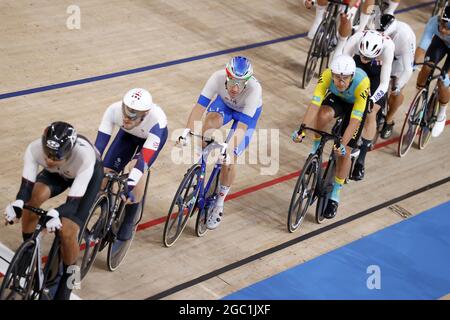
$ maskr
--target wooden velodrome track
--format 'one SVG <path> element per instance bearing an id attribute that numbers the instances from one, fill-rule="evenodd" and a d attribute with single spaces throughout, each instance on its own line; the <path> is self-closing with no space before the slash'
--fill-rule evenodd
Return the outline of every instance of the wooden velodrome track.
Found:
<path id="1" fill-rule="evenodd" d="M 28 143 L 41 135 L 43 128 L 52 121 L 63 120 L 72 123 L 78 131 L 93 140 L 104 110 L 132 87 L 148 87 L 154 99 L 165 111 L 169 120 L 170 139 L 154 165 L 143 223 L 123 264 L 114 274 L 106 270 L 104 252 L 100 253 L 94 266 L 76 294 L 85 299 L 143 299 L 149 297 L 171 299 L 217 299 L 272 275 L 405 219 L 399 212 L 414 215 L 450 199 L 450 183 L 445 183 L 379 209 L 326 231 L 285 246 L 276 247 L 320 228 L 312 219 L 313 208 L 299 231 L 291 235 L 286 229 L 287 211 L 297 172 L 302 166 L 310 147 L 310 142 L 295 146 L 289 138 L 293 129 L 297 127 L 312 93 L 313 85 L 305 90 L 300 89 L 300 78 L 310 41 L 304 37 L 314 16 L 297 0 L 236 0 L 230 1 L 78 0 L 81 11 L 81 29 L 72 31 L 66 27 L 67 9 L 72 1 L 28 0 L 0 2 L 1 29 L 0 104 L 2 115 L 0 122 L 0 208 L 5 207 L 16 195 L 20 182 L 24 151 Z M 237 177 L 225 207 L 225 219 L 218 229 L 199 239 L 193 233 L 193 218 L 176 245 L 166 249 L 162 243 L 163 219 L 180 181 L 188 166 L 172 163 L 174 130 L 182 128 L 205 82 L 212 72 L 222 68 L 231 56 L 238 53 L 251 57 L 256 76 L 263 86 L 264 109 L 258 125 L 259 129 L 278 129 L 278 135 L 272 132 L 269 136 L 280 141 L 271 146 L 272 170 L 267 162 L 239 165 Z M 402 160 L 396 156 L 397 141 L 389 140 L 367 156 L 366 180 L 344 186 L 338 216 L 326 226 L 448 177 L 450 172 L 450 131 L 448 127 L 441 136 L 432 140 L 425 150 L 412 149 Z M 419 39 L 431 11 L 431 5 L 397 14 L 398 19 L 409 23 Z M 187 61 L 136 72 L 47 88 L 41 87 L 169 62 L 196 56 Z M 0 242 L 14 250 L 21 242 L 20 225 L 6 227 L 0 226 Z M 404 105 L 397 115 L 394 136 L 398 136 L 407 106 L 414 92 L 415 73 L 408 86 Z M 404 0 L 397 9 L 410 8 L 425 1 Z M 46 209 L 60 202 L 63 198 L 46 203 Z M 265 251 L 270 250 L 247 261 L 242 260 Z M 266 168 L 271 174 L 261 174 L 261 168 Z M 20 90 L 40 88 L 27 93 Z M 259 46 L 245 46 L 265 42 Z M 251 146 L 258 146 L 256 138 Z"/>

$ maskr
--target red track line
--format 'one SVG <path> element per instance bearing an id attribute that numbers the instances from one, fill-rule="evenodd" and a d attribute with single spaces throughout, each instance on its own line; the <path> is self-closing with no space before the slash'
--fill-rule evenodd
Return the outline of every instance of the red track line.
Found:
<path id="1" fill-rule="evenodd" d="M 294 178 L 299 175 L 300 171 L 298 171 L 267 181 L 262 183 L 254 186 L 249 187 L 231 194 L 226 197 L 225 202 L 245 195 L 268 187 L 281 183 Z M 167 217 L 161 217 L 138 225 L 137 230 L 138 231 L 144 230 L 153 226 L 164 223 Z M 387 146 L 394 143 L 398 142 L 400 137 L 397 137 L 390 139 L 380 143 L 376 144 L 373 150 L 379 149 Z M 446 125 L 450 125 L 450 120 L 446 120 Z"/>
<path id="2" fill-rule="evenodd" d="M 254 186 L 249 187 L 229 195 L 225 201 L 231 200 L 245 195 L 268 187 L 281 183 L 299 176 L 300 171 L 298 171 L 270 180 Z M 145 229 L 164 223 L 167 217 L 165 216 L 146 222 L 139 224 L 136 231 L 146 230 Z M 373 150 L 379 149 L 394 143 L 398 142 L 400 137 L 396 137 L 377 144 Z M 450 120 L 446 120 L 446 125 L 450 125 Z M 0 278 L 4 276 L 4 275 L 0 273 Z M 326 163 L 323 163 L 322 166 L 326 166 Z M 48 257 L 43 257 L 43 260 L 47 258 Z M 84 248 L 80 249 L 83 250 Z"/>

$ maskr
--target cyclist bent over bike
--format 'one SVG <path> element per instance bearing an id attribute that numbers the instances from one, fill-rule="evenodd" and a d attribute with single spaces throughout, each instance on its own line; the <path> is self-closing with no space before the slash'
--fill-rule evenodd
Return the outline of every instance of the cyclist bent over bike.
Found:
<path id="1" fill-rule="evenodd" d="M 342 141 L 339 146 L 334 145 L 334 152 L 338 154 L 335 180 L 331 197 L 328 202 L 324 213 L 324 217 L 330 219 L 336 215 L 340 198 L 340 193 L 351 166 L 350 156 L 352 148 L 357 147 L 357 143 L 360 136 L 366 115 L 366 106 L 370 91 L 370 81 L 366 74 L 363 70 L 356 68 L 353 58 L 347 55 L 339 55 L 334 58 L 331 64 L 331 68 L 325 70 L 320 77 L 316 86 L 312 100 L 304 116 L 300 130 L 295 131 L 292 135 L 293 141 L 298 143 L 302 141 L 305 135 L 302 129 L 303 125 L 320 130 L 325 130 L 327 126 L 334 118 L 343 117 L 343 124 L 342 128 L 343 132 Z M 320 136 L 316 135 L 315 136 L 311 153 L 315 153 L 320 143 Z"/>

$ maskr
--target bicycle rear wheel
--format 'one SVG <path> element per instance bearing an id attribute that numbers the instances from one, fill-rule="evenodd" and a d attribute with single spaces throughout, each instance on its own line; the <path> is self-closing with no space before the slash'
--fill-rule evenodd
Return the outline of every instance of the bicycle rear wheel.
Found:
<path id="1" fill-rule="evenodd" d="M 319 167 L 319 157 L 315 154 L 309 156 L 304 166 L 295 186 L 294 191 L 292 195 L 288 213 L 287 225 L 288 231 L 292 233 L 299 228 L 303 221 L 308 208 L 312 203 L 315 190 L 318 179 Z"/>
<path id="2" fill-rule="evenodd" d="M 425 103 L 426 105 L 426 96 L 423 88 L 416 95 L 406 115 L 401 132 L 398 147 L 398 153 L 399 157 L 404 157 L 411 147 L 413 143 L 415 137 L 418 131 L 422 119 L 424 108 Z"/>
<path id="3" fill-rule="evenodd" d="M 420 128 L 419 141 L 418 145 L 420 150 L 424 149 L 430 140 L 431 136 L 432 129 L 437 119 L 438 112 L 439 108 L 439 103 L 438 98 L 437 91 L 434 91 L 431 96 L 425 113 L 423 122 Z"/>
<path id="4" fill-rule="evenodd" d="M 316 206 L 316 212 L 315 219 L 318 224 L 322 223 L 324 219 L 324 212 L 331 194 L 333 187 L 334 180 L 336 167 L 336 159 L 334 155 L 332 155 L 329 160 L 327 167 L 325 170 L 323 177 L 318 183 L 318 187 L 316 190 L 318 198 Z"/>
<path id="5" fill-rule="evenodd" d="M 88 218 L 79 237 L 79 241 L 80 249 L 83 250 L 83 255 L 79 255 L 77 263 L 80 268 L 80 277 L 82 281 L 92 266 L 99 251 L 105 231 L 108 214 L 108 201 L 106 195 L 102 194 L 95 201 Z"/>
<path id="6" fill-rule="evenodd" d="M 313 39 L 310 46 L 307 57 L 303 73 L 302 82 L 302 88 L 305 89 L 309 84 L 311 80 L 315 75 L 319 58 L 323 57 L 322 56 L 322 43 L 325 36 L 326 30 L 325 20 L 323 20 L 319 26 Z"/>
<path id="7" fill-rule="evenodd" d="M 34 293 L 32 296 L 32 291 L 35 286 L 35 276 L 37 272 L 37 268 L 36 257 L 37 259 L 36 242 L 32 238 L 22 243 L 22 244 L 16 252 L 7 270 L 0 288 L 0 300 L 28 300 L 32 297 L 36 296 Z"/>
<path id="8" fill-rule="evenodd" d="M 201 166 L 197 163 L 188 170 L 179 186 L 171 204 L 164 227 L 163 238 L 164 246 L 169 247 L 173 245 L 182 233 L 193 210 L 194 210 L 199 190 L 198 186 L 201 172 Z M 175 207 L 177 211 L 174 212 Z"/>
<path id="9" fill-rule="evenodd" d="M 196 220 L 195 233 L 198 237 L 202 237 L 207 233 L 208 229 L 206 225 L 206 221 L 209 210 L 215 203 L 217 197 L 219 184 L 219 180 L 220 172 L 218 172 L 207 193 L 205 197 L 205 204 L 202 210 L 198 211 Z"/>

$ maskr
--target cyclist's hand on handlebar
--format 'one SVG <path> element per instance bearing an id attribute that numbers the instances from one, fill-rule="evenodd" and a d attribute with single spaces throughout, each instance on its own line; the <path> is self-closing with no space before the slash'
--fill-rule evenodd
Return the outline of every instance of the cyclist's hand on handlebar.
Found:
<path id="1" fill-rule="evenodd" d="M 333 148 L 335 152 L 336 153 L 341 156 L 345 156 L 346 154 L 346 150 L 345 146 L 341 143 L 338 145 L 335 144 Z"/>
<path id="2" fill-rule="evenodd" d="M 136 197 L 133 191 L 135 187 L 134 185 L 127 184 L 127 186 L 120 194 L 121 199 L 127 203 L 125 204 L 135 203 L 136 201 Z"/>
<path id="3" fill-rule="evenodd" d="M 304 130 L 304 125 L 302 124 L 299 129 L 294 131 L 291 136 L 292 140 L 296 143 L 301 143 L 306 135 L 306 134 Z"/>
<path id="4" fill-rule="evenodd" d="M 57 230 L 61 229 L 62 225 L 61 221 L 59 217 L 59 213 L 56 209 L 52 209 L 47 212 L 47 216 L 52 218 L 46 223 L 46 225 L 47 231 L 50 233 L 54 232 Z"/>
<path id="5" fill-rule="evenodd" d="M 5 225 L 9 224 L 13 224 L 15 220 L 17 220 L 21 218 L 24 203 L 23 200 L 15 200 L 15 201 L 8 205 L 5 210 Z"/>
<path id="6" fill-rule="evenodd" d="M 189 145 L 190 137 L 190 132 L 191 132 L 189 128 L 185 128 L 181 136 L 179 136 L 176 142 L 176 146 L 182 147 L 187 145 L 188 143 Z"/>

